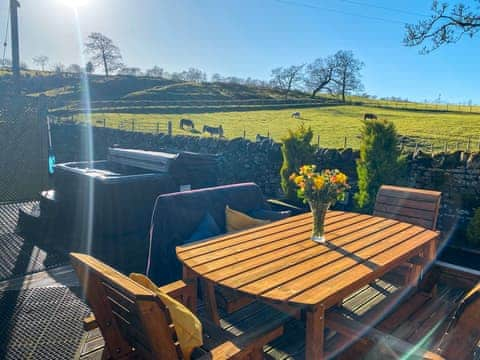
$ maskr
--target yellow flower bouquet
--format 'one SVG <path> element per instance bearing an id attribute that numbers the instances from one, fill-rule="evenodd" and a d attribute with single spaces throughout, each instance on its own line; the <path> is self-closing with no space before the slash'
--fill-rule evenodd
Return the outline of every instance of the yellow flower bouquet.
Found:
<path id="1" fill-rule="evenodd" d="M 349 189 L 347 176 L 343 173 L 336 169 L 332 170 L 327 169 L 320 172 L 316 172 L 316 165 L 304 165 L 299 170 L 298 174 L 294 173 L 290 176 L 290 180 L 294 182 L 298 188 L 298 193 L 299 197 L 309 204 L 313 217 L 313 223 L 312 238 L 314 241 L 324 243 L 326 240 L 324 234 L 324 223 L 327 210 L 332 205 L 338 200 L 344 199 L 345 191 Z"/>

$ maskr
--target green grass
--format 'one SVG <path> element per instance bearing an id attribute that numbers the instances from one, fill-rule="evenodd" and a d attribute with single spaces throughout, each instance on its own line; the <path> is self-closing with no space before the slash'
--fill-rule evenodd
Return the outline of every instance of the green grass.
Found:
<path id="1" fill-rule="evenodd" d="M 394 122 L 399 133 L 411 137 L 429 147 L 433 142 L 435 151 L 442 150 L 447 140 L 450 151 L 458 146 L 466 149 L 469 136 L 471 140 L 471 148 L 478 148 L 478 143 L 480 139 L 480 114 L 470 113 L 422 111 L 412 111 L 378 108 L 374 107 L 345 105 L 347 106 L 336 106 L 296 109 L 235 112 L 223 112 L 196 114 L 136 114 L 114 113 L 92 113 L 92 123 L 97 126 L 103 126 L 103 119 L 106 119 L 106 127 L 123 128 L 127 130 L 132 130 L 132 120 L 134 120 L 134 131 L 156 132 L 158 127 L 161 132 L 166 132 L 167 121 L 173 121 L 173 133 L 187 135 L 199 136 L 199 134 L 179 129 L 178 123 L 181 118 L 188 118 L 193 119 L 198 130 L 206 124 L 213 126 L 223 125 L 226 138 L 242 137 L 245 131 L 247 138 L 254 139 L 256 134 L 269 135 L 276 140 L 280 140 L 290 128 L 294 128 L 302 122 L 311 127 L 315 133 L 314 143 L 319 135 L 321 147 L 343 147 L 346 136 L 348 147 L 358 148 L 361 123 L 364 113 L 371 112 L 377 114 L 379 118 L 389 120 Z M 298 120 L 291 118 L 291 113 L 297 110 L 301 112 L 302 118 Z M 76 115 L 75 120 L 84 121 L 85 117 L 81 115 Z"/>

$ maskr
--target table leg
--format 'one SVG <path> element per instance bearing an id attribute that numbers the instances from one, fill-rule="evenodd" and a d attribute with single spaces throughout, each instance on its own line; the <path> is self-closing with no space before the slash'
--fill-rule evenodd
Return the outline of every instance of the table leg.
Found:
<path id="1" fill-rule="evenodd" d="M 210 318 L 215 325 L 220 326 L 220 321 L 218 313 L 218 309 L 216 301 L 214 285 L 212 282 L 203 279 L 202 284 L 205 304 L 207 312 Z"/>
<path id="2" fill-rule="evenodd" d="M 182 273 L 183 280 L 187 285 L 191 287 L 191 292 L 192 296 L 188 300 L 186 304 L 185 305 L 195 314 L 197 313 L 197 309 L 198 279 L 198 275 L 192 271 L 192 270 L 185 266 L 183 266 L 183 275 Z"/>
<path id="3" fill-rule="evenodd" d="M 317 307 L 307 310 L 306 315 L 306 349 L 305 358 L 308 359 L 319 360 L 323 359 L 324 343 L 325 312 L 323 306 L 315 306 Z"/>
<path id="4" fill-rule="evenodd" d="M 428 263 L 426 266 L 431 266 L 435 260 L 436 259 L 437 251 L 437 239 L 433 239 L 435 240 L 430 241 L 426 247 L 424 251 L 424 256 Z M 437 284 L 435 284 L 432 289 L 431 291 L 432 297 L 435 297 L 437 293 Z M 425 267 L 423 269 L 424 273 L 425 271 Z"/>

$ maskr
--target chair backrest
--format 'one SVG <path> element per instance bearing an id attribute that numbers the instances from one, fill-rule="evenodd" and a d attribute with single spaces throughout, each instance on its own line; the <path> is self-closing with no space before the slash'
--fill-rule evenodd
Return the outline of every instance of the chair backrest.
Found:
<path id="1" fill-rule="evenodd" d="M 105 341 L 109 355 L 113 358 L 129 358 L 136 355 L 140 358 L 159 359 L 182 359 L 183 355 L 178 342 L 176 333 L 167 308 L 155 294 L 102 262 L 88 255 L 75 253 L 70 253 L 71 261 L 86 295 L 87 300 L 94 314 Z"/>
<path id="2" fill-rule="evenodd" d="M 433 230 L 436 229 L 438 215 L 440 206 L 441 192 L 419 189 L 383 185 L 378 192 L 374 209 L 374 215 L 376 215 L 417 225 Z"/>

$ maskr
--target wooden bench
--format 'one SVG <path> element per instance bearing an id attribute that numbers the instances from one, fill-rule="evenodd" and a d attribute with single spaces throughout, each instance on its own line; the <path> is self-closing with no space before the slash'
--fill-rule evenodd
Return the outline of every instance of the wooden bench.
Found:
<path id="1" fill-rule="evenodd" d="M 85 328 L 90 330 L 98 327 L 105 341 L 105 347 L 103 358 L 123 359 L 130 358 L 163 359 L 184 359 L 168 309 L 156 294 L 135 282 L 107 265 L 88 255 L 71 253 L 71 261 L 85 292 L 89 304 L 94 314 L 84 320 Z M 258 304 L 252 304 L 241 310 L 249 320 L 249 331 L 240 331 L 234 322 L 230 325 L 230 331 L 217 327 L 201 317 L 204 333 L 204 346 L 194 352 L 195 357 L 210 359 L 258 359 L 263 357 L 263 346 L 283 333 L 282 325 L 286 318 L 271 308 Z M 193 289 L 182 281 L 178 281 L 160 288 L 172 297 L 190 306 L 195 306 Z M 253 312 L 247 315 L 250 306 Z"/>

